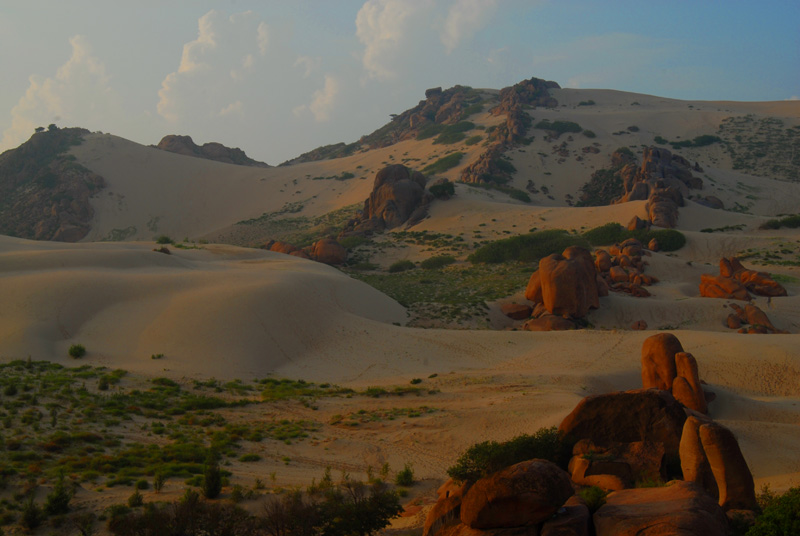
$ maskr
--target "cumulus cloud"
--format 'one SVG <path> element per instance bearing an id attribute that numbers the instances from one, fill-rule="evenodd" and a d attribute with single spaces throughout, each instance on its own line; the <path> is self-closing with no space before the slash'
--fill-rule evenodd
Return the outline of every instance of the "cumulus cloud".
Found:
<path id="1" fill-rule="evenodd" d="M 321 63 L 321 58 L 312 58 L 308 56 L 299 56 L 296 60 L 294 64 L 295 67 L 299 67 L 303 69 L 303 77 L 306 78 L 310 76 L 312 72 L 320 67 Z"/>
<path id="2" fill-rule="evenodd" d="M 267 25 L 251 12 L 238 13 L 229 17 L 212 9 L 198 20 L 198 37 L 184 45 L 178 69 L 165 77 L 158 93 L 159 97 L 157 108 L 158 114 L 172 123 L 204 111 L 217 109 L 218 102 L 230 102 L 248 73 L 257 68 L 257 59 L 268 51 Z"/>
<path id="3" fill-rule="evenodd" d="M 335 104 L 335 99 L 339 92 L 340 85 L 337 78 L 326 74 L 325 79 L 324 87 L 313 94 L 313 99 L 308 108 L 314 116 L 317 122 L 321 122 L 328 121 Z"/>
<path id="4" fill-rule="evenodd" d="M 36 127 L 60 120 L 70 126 L 84 126 L 90 128 L 105 128 L 105 122 L 118 118 L 120 111 L 118 97 L 110 88 L 104 64 L 94 55 L 88 42 L 84 37 L 77 35 L 70 39 L 71 55 L 67 62 L 59 67 L 54 77 L 43 78 L 31 75 L 28 89 L 11 111 L 12 119 L 11 126 L 4 132 L 0 147 L 7 148 L 14 147 L 29 138 Z"/>
<path id="5" fill-rule="evenodd" d="M 384 80 L 396 77 L 398 73 L 393 64 L 400 55 L 414 53 L 407 46 L 418 32 L 411 32 L 415 22 L 420 23 L 420 15 L 428 11 L 432 6 L 432 0 L 367 0 L 356 15 L 356 35 L 365 48 L 362 57 L 362 63 L 369 77 Z"/>
<path id="6" fill-rule="evenodd" d="M 474 33 L 485 25 L 497 6 L 497 0 L 456 0 L 449 9 L 442 28 L 441 41 L 445 48 L 446 53 L 449 54 L 463 41 L 470 38 Z"/>

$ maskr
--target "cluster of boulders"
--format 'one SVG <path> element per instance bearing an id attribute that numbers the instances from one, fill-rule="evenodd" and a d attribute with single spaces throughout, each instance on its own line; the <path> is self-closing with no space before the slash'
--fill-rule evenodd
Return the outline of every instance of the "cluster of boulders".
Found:
<path id="1" fill-rule="evenodd" d="M 347 259 L 347 251 L 334 237 L 327 237 L 314 242 L 311 246 L 304 248 L 299 248 L 287 242 L 276 240 L 272 240 L 264 245 L 264 249 L 275 252 L 281 253 L 332 265 L 337 265 L 344 264 Z"/>
<path id="2" fill-rule="evenodd" d="M 720 259 L 720 275 L 702 274 L 699 288 L 701 296 L 706 297 L 731 299 L 747 301 L 751 299 L 751 293 L 758 296 L 774 297 L 787 296 L 787 290 L 767 273 L 746 269 L 736 257 Z"/>
<path id="3" fill-rule="evenodd" d="M 231 164 L 259 167 L 270 167 L 268 164 L 251 159 L 240 148 L 230 148 L 216 142 L 205 143 L 201 146 L 196 145 L 190 136 L 176 135 L 167 135 L 161 139 L 156 148 L 173 153 L 216 161 Z"/>
<path id="4" fill-rule="evenodd" d="M 658 251 L 657 241 L 651 240 L 646 249 L 638 239 L 630 238 L 621 243 L 610 246 L 607 250 L 599 249 L 595 252 L 595 266 L 608 287 L 611 291 L 628 293 L 635 297 L 647 297 L 651 295 L 645 287 L 650 286 L 658 282 L 657 278 L 645 274 L 646 261 L 642 259 L 648 249 Z"/>
<path id="5" fill-rule="evenodd" d="M 728 516 L 751 515 L 757 507 L 752 476 L 733 432 L 693 408 L 698 396 L 684 397 L 681 385 L 701 392 L 696 363 L 671 334 L 662 334 L 647 339 L 642 349 L 643 389 L 586 397 L 562 422 L 558 429 L 563 439 L 575 442 L 567 472 L 548 461 L 536 459 L 519 463 L 471 484 L 448 481 L 439 490 L 439 499 L 427 516 L 423 536 L 538 535 L 611 536 L 649 534 L 681 534 L 728 535 Z M 587 486 L 596 486 L 610 492 L 601 507 L 592 513 L 578 491 Z M 634 488 L 637 483 L 649 483 L 652 487 Z"/>
<path id="6" fill-rule="evenodd" d="M 624 193 L 616 202 L 624 202 L 638 200 L 647 200 L 646 207 L 649 221 L 654 225 L 664 228 L 673 228 L 677 225 L 678 208 L 684 206 L 684 199 L 692 189 L 703 189 L 703 180 L 693 175 L 693 171 L 703 171 L 696 163 L 693 167 L 684 157 L 672 154 L 669 150 L 657 147 L 644 148 L 642 164 L 638 167 L 632 155 L 627 153 L 615 153 L 611 163 L 619 167 L 618 175 L 622 178 Z"/>
<path id="7" fill-rule="evenodd" d="M 599 297 L 608 295 L 608 288 L 595 267 L 591 254 L 584 247 L 570 246 L 561 254 L 552 254 L 539 261 L 539 268 L 532 274 L 525 292 L 525 297 L 534 303 L 534 307 L 512 304 L 501 306 L 504 313 L 512 318 L 519 319 L 532 318 L 523 324 L 523 329 L 531 331 L 545 331 L 574 329 L 578 320 L 585 318 L 590 309 L 599 308 Z"/>
<path id="8" fill-rule="evenodd" d="M 735 311 L 727 316 L 725 323 L 728 328 L 737 330 L 739 333 L 752 334 L 786 334 L 788 331 L 778 329 L 771 322 L 765 312 L 758 307 L 752 304 L 746 304 L 744 308 L 734 303 L 727 304 Z"/>
<path id="9" fill-rule="evenodd" d="M 400 164 L 392 164 L 378 171 L 375 177 L 373 188 L 360 214 L 348 221 L 340 234 L 340 238 L 353 235 L 367 236 L 403 225 L 412 226 L 427 216 L 429 205 L 434 196 L 426 190 L 427 177 L 421 173 Z"/>

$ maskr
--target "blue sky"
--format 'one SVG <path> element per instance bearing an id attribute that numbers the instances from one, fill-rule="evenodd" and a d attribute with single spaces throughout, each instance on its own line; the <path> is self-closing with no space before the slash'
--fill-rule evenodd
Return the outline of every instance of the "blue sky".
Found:
<path id="1" fill-rule="evenodd" d="M 112 133 L 146 144 L 156 143 L 164 134 L 189 134 L 199 143 L 214 141 L 243 148 L 250 156 L 275 164 L 323 144 L 352 141 L 387 122 L 389 115 L 416 105 L 427 87 L 461 85 L 500 88 L 533 76 L 554 80 L 564 87 L 617 89 L 683 99 L 712 100 L 781 100 L 800 97 L 800 1 L 729 1 L 449 0 L 184 1 L 52 0 L 0 0 L 0 54 L 4 77 L 0 89 L 0 151 L 20 144 L 40 125 L 80 126 Z"/>

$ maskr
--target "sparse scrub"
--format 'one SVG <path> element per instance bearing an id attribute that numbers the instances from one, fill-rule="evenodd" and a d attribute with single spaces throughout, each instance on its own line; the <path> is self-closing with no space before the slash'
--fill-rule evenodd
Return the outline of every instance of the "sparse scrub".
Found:
<path id="1" fill-rule="evenodd" d="M 456 166 L 460 163 L 464 153 L 459 152 L 455 152 L 441 158 L 422 169 L 423 173 L 432 174 L 443 173 Z"/>
<path id="2" fill-rule="evenodd" d="M 413 485 L 414 481 L 414 475 L 413 470 L 410 464 L 406 463 L 403 469 L 398 472 L 395 477 L 395 484 L 399 486 L 403 486 L 407 487 Z"/>
<path id="3" fill-rule="evenodd" d="M 542 258 L 554 253 L 560 253 L 568 247 L 574 245 L 588 247 L 590 243 L 582 237 L 571 235 L 564 230 L 552 229 L 513 237 L 492 242 L 481 247 L 467 258 L 471 263 L 497 263 L 513 261 L 528 262 L 528 263 L 537 262 Z"/>
<path id="4" fill-rule="evenodd" d="M 416 267 L 413 261 L 407 260 L 400 260 L 392 264 L 388 269 L 389 273 L 396 273 L 414 269 Z"/>
<path id="5" fill-rule="evenodd" d="M 156 238 L 155 242 L 160 245 L 172 244 L 175 242 L 169 236 L 165 235 L 161 235 Z"/>
<path id="6" fill-rule="evenodd" d="M 68 351 L 69 356 L 73 358 L 73 359 L 77 359 L 82 357 L 86 355 L 86 349 L 83 345 L 79 344 L 71 345 Z"/>
<path id="7" fill-rule="evenodd" d="M 426 270 L 438 269 L 451 264 L 455 263 L 455 258 L 450 255 L 438 255 L 424 260 L 420 263 L 420 267 Z"/>
<path id="8" fill-rule="evenodd" d="M 784 227 L 791 228 L 796 228 L 800 227 L 800 214 L 787 216 L 777 219 L 771 219 L 767 221 L 760 226 L 760 229 L 767 230 L 772 230 Z"/>
<path id="9" fill-rule="evenodd" d="M 579 491 L 578 495 L 583 499 L 591 514 L 593 514 L 606 503 L 607 492 L 598 486 L 590 486 Z"/>
<path id="10" fill-rule="evenodd" d="M 438 199 L 440 199 L 452 197 L 455 193 L 455 187 L 452 181 L 444 181 L 441 183 L 432 185 L 428 190 Z"/>
<path id="11" fill-rule="evenodd" d="M 628 238 L 636 238 L 646 246 L 653 237 L 658 241 L 660 249 L 666 252 L 675 251 L 683 247 L 686 242 L 686 237 L 679 231 L 672 229 L 648 230 L 643 229 L 634 231 L 629 231 L 621 225 L 617 223 L 608 223 L 583 233 L 583 237 L 593 246 L 606 246 L 621 242 Z"/>
<path id="12" fill-rule="evenodd" d="M 535 125 L 535 128 L 554 132 L 559 135 L 565 133 L 579 133 L 583 130 L 578 123 L 567 121 L 557 121 L 551 122 L 548 120 L 542 120 Z"/>

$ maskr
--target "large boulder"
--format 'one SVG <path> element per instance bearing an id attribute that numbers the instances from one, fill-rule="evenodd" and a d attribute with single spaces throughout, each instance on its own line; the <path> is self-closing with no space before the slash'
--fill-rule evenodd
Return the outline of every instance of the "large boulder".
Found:
<path id="1" fill-rule="evenodd" d="M 590 534 L 591 518 L 591 513 L 583 500 L 577 495 L 572 495 L 559 510 L 555 516 L 544 522 L 541 528 L 540 536 L 587 536 Z"/>
<path id="2" fill-rule="evenodd" d="M 551 517 L 574 493 L 572 485 L 568 474 L 550 461 L 538 459 L 534 459 L 513 465 L 490 476 L 479 480 L 467 491 L 462 500 L 460 515 L 463 524 L 474 529 L 491 529 L 535 525 Z"/>
<path id="3" fill-rule="evenodd" d="M 705 297 L 731 299 L 747 301 L 751 299 L 750 295 L 744 285 L 736 279 L 728 277 L 716 276 L 709 274 L 701 274 L 701 282 L 699 286 L 700 296 Z"/>
<path id="4" fill-rule="evenodd" d="M 647 338 L 643 343 L 641 352 L 642 382 L 645 389 L 653 388 L 665 390 L 670 390 L 677 374 L 675 360 L 675 354 L 684 350 L 678 338 L 670 333 L 660 333 Z"/>
<path id="5" fill-rule="evenodd" d="M 686 417 L 684 409 L 669 392 L 655 389 L 640 389 L 585 397 L 560 424 L 559 432 L 576 440 L 587 439 L 597 445 L 608 446 L 618 443 L 628 443 L 640 441 L 646 441 L 663 444 L 666 457 L 677 459 L 681 434 Z"/>
<path id="6" fill-rule="evenodd" d="M 699 437 L 719 491 L 719 503 L 726 511 L 731 509 L 744 510 L 755 510 L 757 506 L 752 475 L 742 453 L 735 437 L 729 429 L 717 423 L 711 422 L 698 426 Z"/>
<path id="7" fill-rule="evenodd" d="M 576 325 L 572 321 L 560 316 L 550 314 L 546 314 L 526 321 L 522 326 L 523 330 L 528 331 L 540 332 L 543 331 L 558 331 L 571 330 L 576 328 Z"/>
<path id="8" fill-rule="evenodd" d="M 400 164 L 393 164 L 382 169 L 376 174 L 372 192 L 364 204 L 363 220 L 374 220 L 378 222 L 387 230 L 408 223 L 414 223 L 420 220 L 426 215 L 431 196 L 425 189 L 427 178 L 421 173 L 410 169 Z"/>
<path id="9" fill-rule="evenodd" d="M 596 269 L 591 254 L 584 248 L 572 246 L 564 250 L 563 254 L 551 254 L 540 261 L 538 270 L 532 275 L 526 290 L 526 298 L 537 303 L 543 303 L 546 309 L 552 314 L 565 317 L 584 318 L 591 309 L 599 308 L 599 294 Z"/>
<path id="10" fill-rule="evenodd" d="M 441 486 L 437 491 L 438 497 L 438 501 L 429 512 L 425 520 L 423 531 L 423 536 L 435 536 L 445 529 L 455 526 L 460 524 L 460 512 L 462 500 L 465 493 L 469 488 L 469 484 L 465 483 L 459 484 L 450 479 Z"/>
<path id="11" fill-rule="evenodd" d="M 597 536 L 654 536 L 659 535 L 702 536 L 724 536 L 728 534 L 728 523 L 725 514 L 718 504 L 697 485 L 690 482 L 674 481 L 663 487 L 622 490 L 610 493 L 606 499 L 606 503 L 594 514 L 593 519 Z"/>
<path id="12" fill-rule="evenodd" d="M 516 303 L 506 303 L 501 305 L 501 310 L 504 315 L 515 320 L 523 320 L 531 317 L 532 309 L 530 306 Z"/>
<path id="13" fill-rule="evenodd" d="M 703 274 L 701 278 L 701 296 L 720 297 L 748 300 L 749 296 L 748 291 L 756 295 L 770 297 L 778 297 L 787 295 L 786 289 L 766 272 L 761 272 L 746 269 L 736 257 L 720 259 L 720 276 L 713 280 L 714 276 Z M 704 285 L 708 287 L 717 286 L 722 287 L 722 291 L 714 288 L 703 289 Z M 726 290 L 729 295 L 724 295 Z"/>
<path id="14" fill-rule="evenodd" d="M 700 382 L 696 359 L 691 354 L 684 352 L 675 353 L 675 360 L 677 375 L 674 380 L 671 391 L 676 400 L 688 408 L 704 414 L 708 411 L 705 395 Z"/>
<path id="15" fill-rule="evenodd" d="M 694 482 L 704 489 L 709 495 L 716 499 L 720 496 L 716 482 L 704 450 L 699 434 L 700 426 L 712 420 L 692 415 L 687 417 L 681 437 L 679 452 L 682 473 L 685 481 Z"/>
<path id="16" fill-rule="evenodd" d="M 346 260 L 347 256 L 347 250 L 342 246 L 333 238 L 324 238 L 314 243 L 312 247 L 311 256 L 315 261 L 333 265 L 343 264 Z"/>

